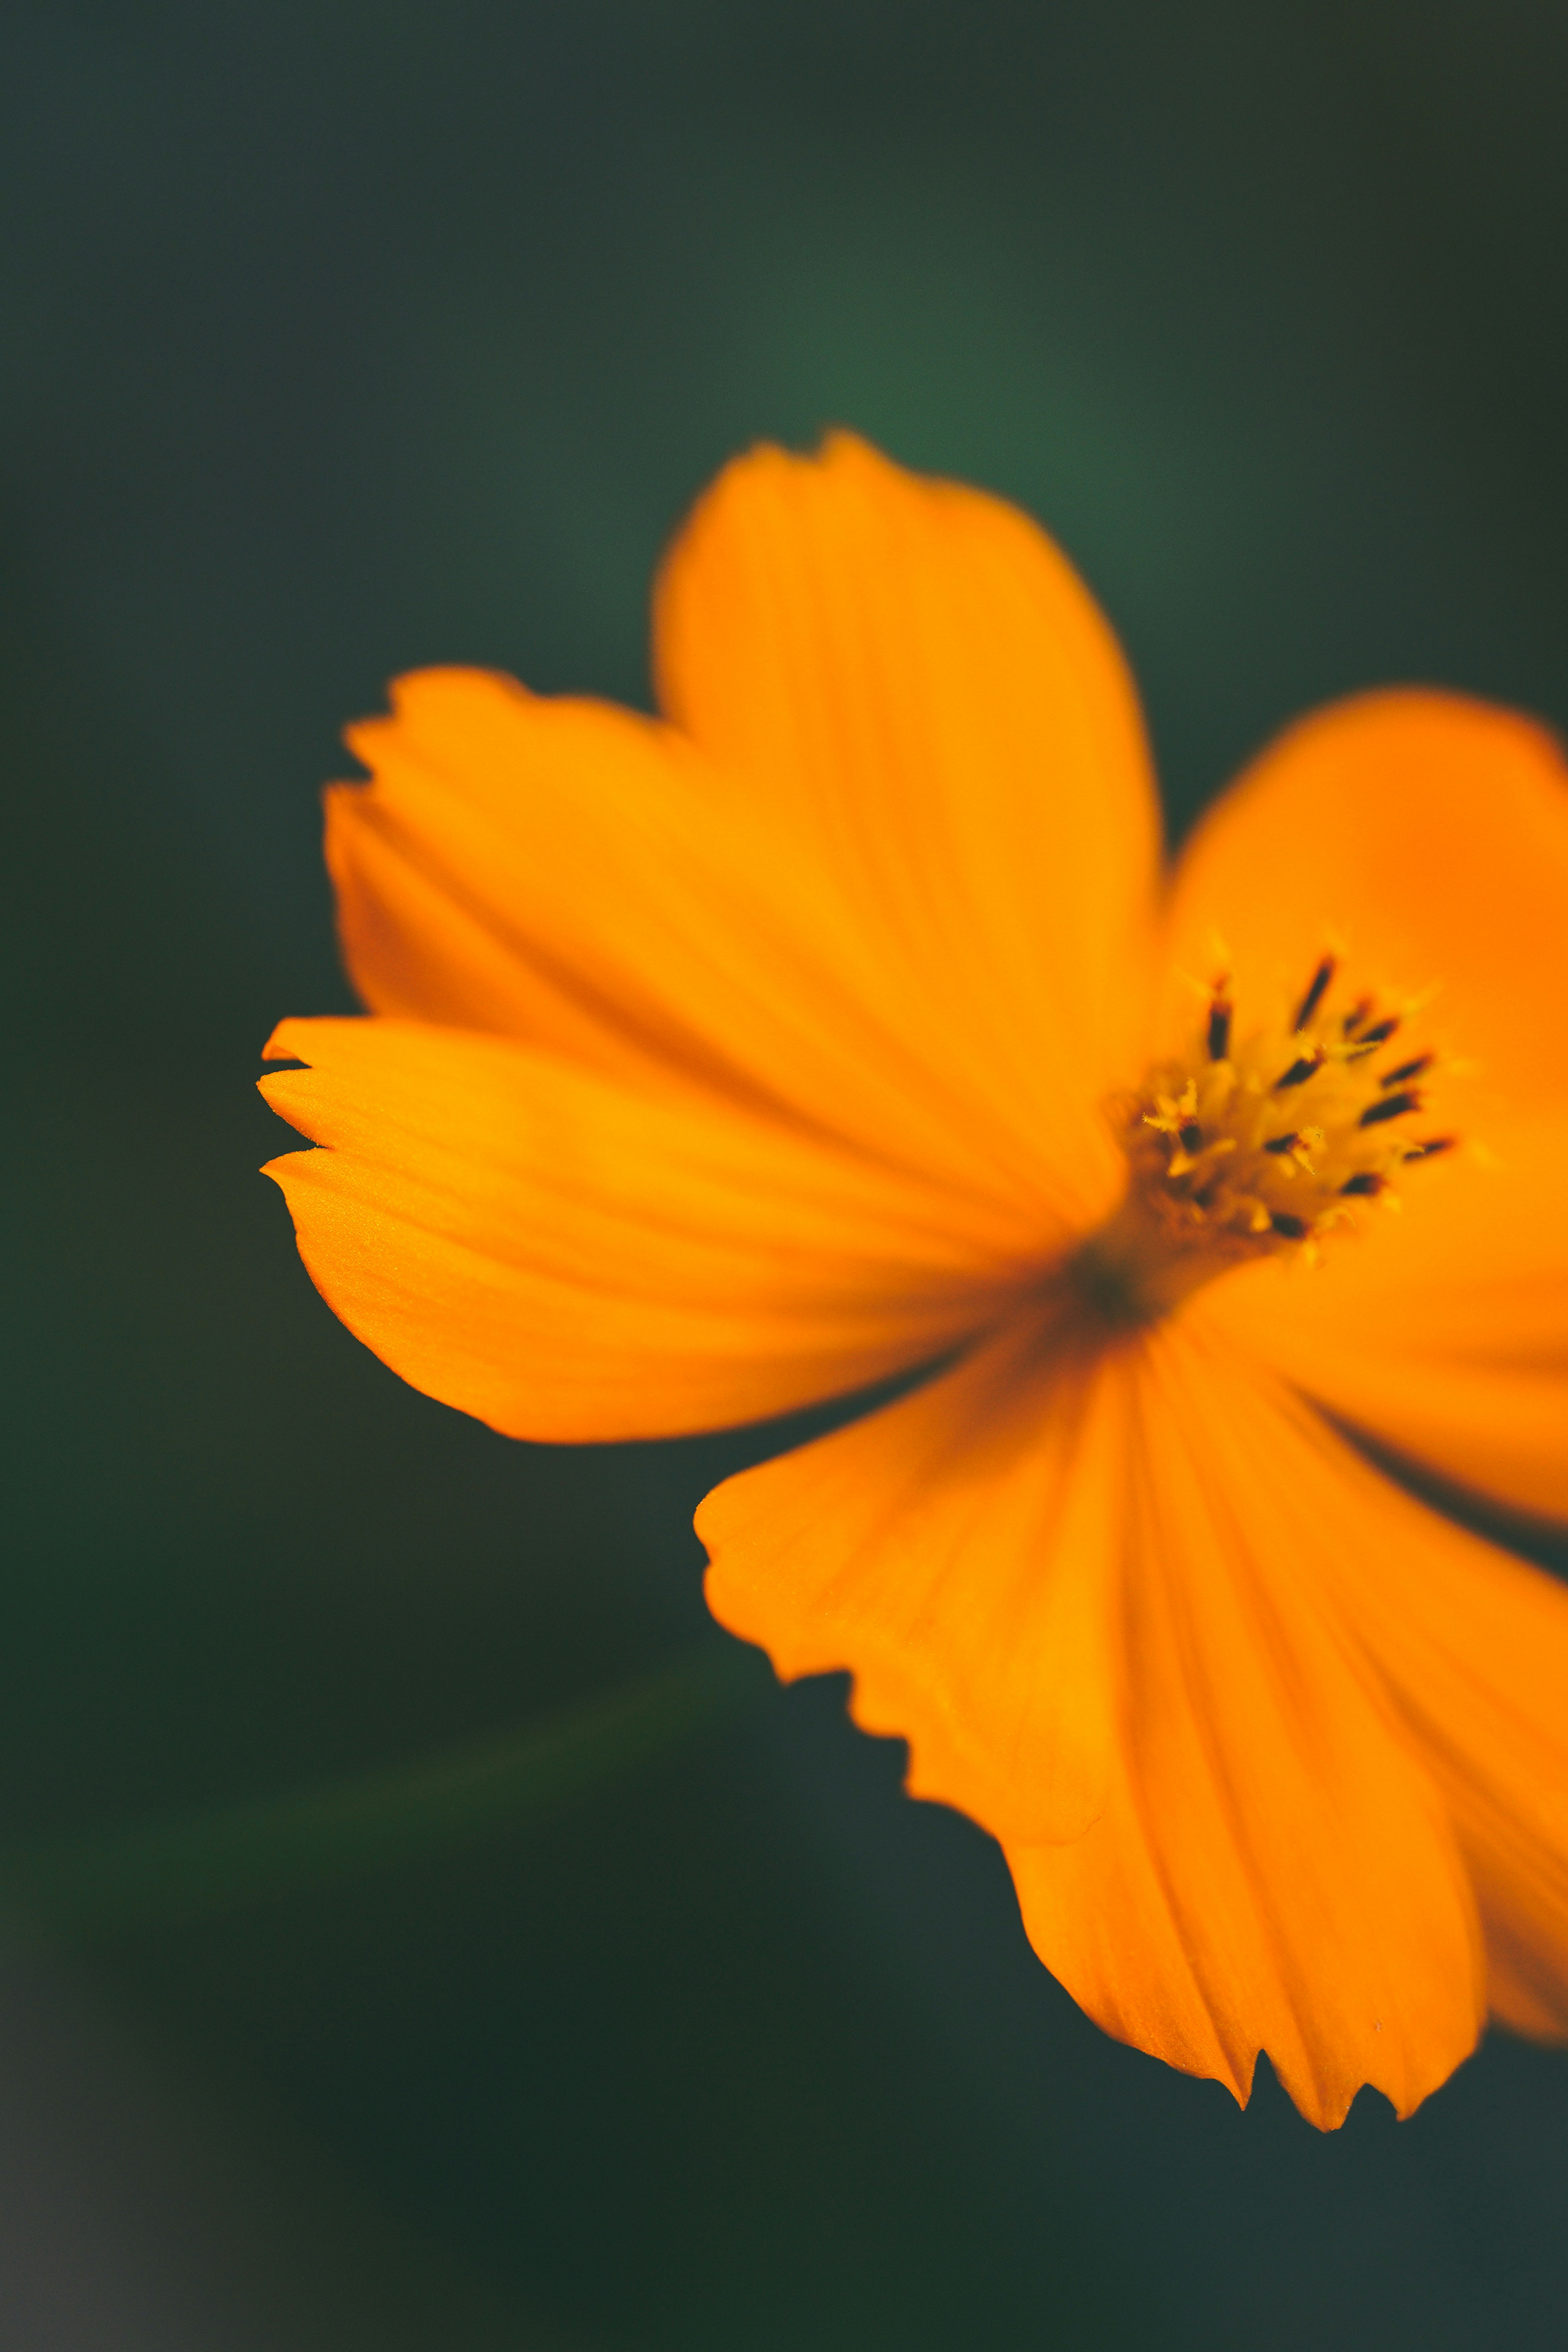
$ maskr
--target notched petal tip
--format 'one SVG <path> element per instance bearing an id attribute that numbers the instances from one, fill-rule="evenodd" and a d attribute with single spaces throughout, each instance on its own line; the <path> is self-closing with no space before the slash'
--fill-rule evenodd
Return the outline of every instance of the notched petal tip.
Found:
<path id="1" fill-rule="evenodd" d="M 1484 2019 L 1486 1969 L 1480 1920 L 1459 1837 L 1432 1773 L 1339 1609 L 1334 1583 L 1318 1563 L 1325 1547 L 1368 1584 L 1387 1572 L 1380 1483 L 1300 1403 L 1217 1342 L 1192 1308 L 1123 1357 L 1143 1442 L 1125 1568 L 1122 1709 L 1107 1813 L 1071 1846 L 1008 1848 L 1027 1928 L 1040 1956 L 1096 2021 L 1113 2034 L 1188 2072 L 1222 2081 L 1244 2102 L 1261 2050 L 1300 2110 L 1321 2129 L 1338 2126 L 1364 2084 L 1408 2115 L 1472 2050 Z"/>
<path id="2" fill-rule="evenodd" d="M 301 1025 L 297 1016 L 288 1016 L 277 1024 L 257 1056 L 265 1064 L 299 1062 L 303 1059 L 290 1034 Z"/>

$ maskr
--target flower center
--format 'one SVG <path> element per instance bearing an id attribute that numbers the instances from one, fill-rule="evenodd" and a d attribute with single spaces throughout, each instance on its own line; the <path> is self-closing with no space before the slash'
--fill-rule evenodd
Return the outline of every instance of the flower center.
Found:
<path id="1" fill-rule="evenodd" d="M 1343 984 L 1335 955 L 1323 954 L 1301 992 L 1257 1027 L 1240 1024 L 1227 972 L 1214 978 L 1183 1056 L 1153 1067 L 1137 1091 L 1114 1099 L 1108 1108 L 1130 1169 L 1123 1203 L 1073 1261 L 1077 1286 L 1113 1323 L 1141 1323 L 1165 1311 L 1207 1280 L 1260 1255 L 1285 1255 L 1313 1263 L 1325 1238 L 1357 1226 L 1366 1210 L 1399 1207 L 1396 1180 L 1405 1170 L 1453 1150 L 1457 1137 L 1429 1131 L 1428 1099 L 1446 1074 L 1442 1057 L 1410 1034 L 1422 1000 L 1394 1003 Z"/>

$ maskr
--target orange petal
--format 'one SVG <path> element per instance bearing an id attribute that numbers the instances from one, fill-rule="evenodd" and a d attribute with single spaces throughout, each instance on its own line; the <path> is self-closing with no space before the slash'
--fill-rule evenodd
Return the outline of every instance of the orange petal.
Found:
<path id="1" fill-rule="evenodd" d="M 641 1093 L 512 1042 L 394 1020 L 285 1022 L 268 1051 L 312 1064 L 262 1081 L 272 1106 L 326 1150 L 289 1153 L 268 1167 L 289 1200 L 305 1263 L 324 1297 L 353 1332 L 413 1385 L 512 1434 L 551 1440 L 607 1439 L 696 1430 L 774 1413 L 924 1360 L 996 1316 L 1017 1278 L 1001 1226 L 958 1217 L 949 1198 L 807 1138 L 673 1085 Z"/>
<path id="2" fill-rule="evenodd" d="M 1223 1279 L 1204 1297 L 1205 1311 L 1341 1417 L 1453 1478 L 1527 1513 L 1568 1517 L 1568 1112 L 1496 1130 L 1496 1156 L 1454 1154 L 1411 1171 L 1401 1216 L 1368 1213 L 1364 1234 L 1336 1239 L 1312 1273 L 1271 1260 Z"/>
<path id="3" fill-rule="evenodd" d="M 1557 1580 L 1410 1503 L 1383 1481 L 1385 1573 L 1356 1575 L 1334 1549 L 1334 1528 L 1324 1528 L 1325 1557 L 1339 1579 L 1343 1607 L 1388 1683 L 1448 1807 L 1477 1891 L 1490 1962 L 1490 2005 L 1508 2023 L 1540 2039 L 1568 2040 L 1568 1591 Z"/>
<path id="4" fill-rule="evenodd" d="M 1320 1555 L 1332 1543 L 1348 1572 L 1371 1580 L 1401 1572 L 1386 1552 L 1409 1520 L 1428 1518 L 1390 1487 L 1392 1517 L 1375 1506 L 1380 1483 L 1309 1413 L 1192 1320 L 1158 1329 L 1117 1359 L 1141 1437 L 1126 1530 L 1119 1745 L 1103 1814 L 1074 1844 L 1008 1847 L 1028 1930 L 1042 1959 L 1108 2031 L 1189 2071 L 1217 2077 L 1245 2100 L 1260 2048 L 1308 2118 L 1332 2128 L 1366 2082 L 1407 2114 L 1471 2049 L 1482 2018 L 1484 1967 L 1472 1897 L 1437 1790 L 1374 1672 L 1338 1617 Z"/>
<path id="5" fill-rule="evenodd" d="M 815 458 L 763 446 L 730 466 L 702 500 L 666 562 L 655 599 L 655 668 L 663 708 L 727 771 L 750 805 L 803 832 L 932 1047 L 984 1075 L 1056 1150 L 1097 1165 L 1107 1146 L 1097 1107 L 1110 1086 L 1126 1082 L 1144 1041 L 1158 811 L 1135 694 L 1110 628 L 1061 553 L 1016 509 L 969 488 L 906 473 L 848 434 L 833 434 Z"/>
<path id="6" fill-rule="evenodd" d="M 1238 1018 L 1250 992 L 1273 1002 L 1300 989 L 1327 941 L 1337 937 L 1349 971 L 1369 986 L 1438 991 L 1422 1023 L 1447 1048 L 1479 1066 L 1469 1096 L 1476 1129 L 1568 1103 L 1568 1061 L 1561 1048 L 1568 1013 L 1568 772 L 1553 738 L 1519 716 L 1453 695 L 1411 690 L 1375 694 L 1329 708 L 1292 728 L 1260 758 L 1200 825 L 1179 864 L 1172 915 L 1173 964 L 1202 978 L 1211 968 L 1218 932 L 1235 975 Z M 1169 998 L 1170 1018 L 1182 1003 L 1179 984 Z"/>
<path id="7" fill-rule="evenodd" d="M 851 1667 L 857 1722 L 910 1742 L 910 1790 L 959 1806 L 1000 1836 L 1074 1837 L 1103 1805 L 1112 1729 L 1113 1620 L 1130 1454 L 1119 1393 L 1102 1368 L 1037 1311 L 918 1391 L 841 1431 L 723 1484 L 704 1501 L 695 1524 L 710 1555 L 706 1596 L 721 1623 L 765 1647 L 783 1677 Z"/>
<path id="8" fill-rule="evenodd" d="M 960 1190 L 1009 1202 L 1017 1231 L 1046 1247 L 1104 1207 L 1118 1181 L 1105 1138 L 1077 1153 L 1079 1113 L 1041 1114 L 1038 1078 L 1012 1091 L 1013 1066 L 989 1069 L 956 1003 L 937 1018 L 913 998 L 810 844 L 768 812 L 749 807 L 673 729 L 601 704 L 538 698 L 504 677 L 453 671 L 419 673 L 393 688 L 394 714 L 350 732 L 373 779 L 328 794 L 328 848 L 349 970 L 372 1010 L 512 1035 L 555 1047 L 588 1066 L 644 1084 L 668 1070 Z"/>

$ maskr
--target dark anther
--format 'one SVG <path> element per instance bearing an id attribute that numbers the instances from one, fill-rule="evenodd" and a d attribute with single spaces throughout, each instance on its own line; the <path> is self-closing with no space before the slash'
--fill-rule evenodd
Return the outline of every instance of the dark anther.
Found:
<path id="1" fill-rule="evenodd" d="M 1178 1140 L 1183 1150 L 1190 1154 L 1197 1152 L 1202 1146 L 1204 1139 L 1201 1125 L 1193 1121 L 1187 1121 L 1178 1129 Z"/>
<path id="2" fill-rule="evenodd" d="M 1405 1151 L 1403 1157 L 1406 1161 L 1414 1161 L 1442 1154 L 1455 1148 L 1458 1139 L 1454 1137 L 1443 1137 L 1427 1140 Z"/>
<path id="3" fill-rule="evenodd" d="M 1385 1075 L 1380 1081 L 1381 1087 L 1385 1089 L 1403 1085 L 1423 1074 L 1431 1065 L 1435 1057 L 1430 1052 L 1416 1056 Z"/>
<path id="4" fill-rule="evenodd" d="M 1324 956 L 1319 962 L 1295 1015 L 1293 1026 L 1298 1033 L 1303 1030 L 1320 1005 L 1333 976 L 1337 961 L 1332 956 Z"/>
<path id="5" fill-rule="evenodd" d="M 1211 1001 L 1208 1014 L 1207 1035 L 1207 1048 L 1209 1058 L 1215 1061 L 1224 1060 L 1228 1053 L 1233 1006 L 1226 996 L 1217 992 Z"/>
<path id="6" fill-rule="evenodd" d="M 1367 1019 L 1373 1009 L 1374 1002 L 1371 997 L 1364 997 L 1344 1017 L 1343 1024 L 1343 1034 L 1347 1039 L 1354 1036 L 1363 1022 Z"/>
<path id="7" fill-rule="evenodd" d="M 1325 1057 L 1320 1050 L 1311 1055 L 1298 1058 L 1275 1083 L 1273 1091 L 1281 1091 L 1299 1085 L 1314 1076 L 1321 1067 Z"/>
<path id="8" fill-rule="evenodd" d="M 1420 1096 L 1408 1090 L 1387 1095 L 1368 1106 L 1362 1113 L 1358 1123 L 1363 1129 L 1380 1124 L 1420 1108 Z"/>
<path id="9" fill-rule="evenodd" d="M 1385 1042 L 1395 1034 L 1400 1024 L 1399 1016 L 1388 1016 L 1360 1034 L 1356 1041 L 1359 1046 L 1371 1047 Z"/>
<path id="10" fill-rule="evenodd" d="M 1281 1237 L 1292 1240 L 1301 1240 L 1308 1231 L 1307 1221 L 1296 1214 L 1281 1212 L 1273 1213 L 1270 1220 L 1271 1228 L 1274 1233 Z"/>
<path id="11" fill-rule="evenodd" d="M 1285 1153 L 1293 1148 L 1300 1140 L 1299 1132 L 1291 1131 L 1265 1141 L 1263 1148 L 1267 1152 L 1277 1155 Z"/>
<path id="12" fill-rule="evenodd" d="M 1379 1194 L 1386 1188 L 1387 1178 L 1375 1171 L 1362 1171 L 1353 1176 L 1340 1187 L 1343 1195 L 1374 1197 Z"/>

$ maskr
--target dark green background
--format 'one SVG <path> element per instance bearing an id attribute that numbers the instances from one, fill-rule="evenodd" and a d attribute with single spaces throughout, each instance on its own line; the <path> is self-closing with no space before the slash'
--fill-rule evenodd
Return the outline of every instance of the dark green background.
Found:
<path id="1" fill-rule="evenodd" d="M 691 1507 L 766 1436 L 593 1454 L 515 1446 L 400 1387 L 316 1299 L 257 1162 L 285 1140 L 249 1087 L 276 1016 L 347 1008 L 318 856 L 318 785 L 397 669 L 451 659 L 512 667 L 536 686 L 645 698 L 644 588 L 662 541 L 703 479 L 748 440 L 852 423 L 900 457 L 1018 497 L 1065 541 L 1131 646 L 1178 825 L 1278 722 L 1323 697 L 1386 678 L 1442 680 L 1568 719 L 1568 13 L 1547 2 L 1191 5 L 847 1 L 120 6 L 11 0 L 0 58 L 0 436 L 4 687 L 7 1564 L 0 1603 L 0 1831 L 78 1832 L 287 1789 L 518 1725 L 707 1640 Z M 1249 2110 L 1102 2039 L 1027 1954 L 1000 1859 L 966 1822 L 901 1798 L 898 1751 L 850 1731 L 834 1682 L 777 1695 L 543 1823 L 362 1885 L 7 1963 L 0 1994 L 0 2336 L 17 2347 L 677 2347 L 693 2352 L 1159 2346 L 1163 2352 L 1521 2352 L 1560 2345 L 1568 2294 L 1568 2062 L 1499 2037 L 1406 2126 L 1368 2095 L 1340 2136 L 1320 2139 L 1265 2078 Z"/>

